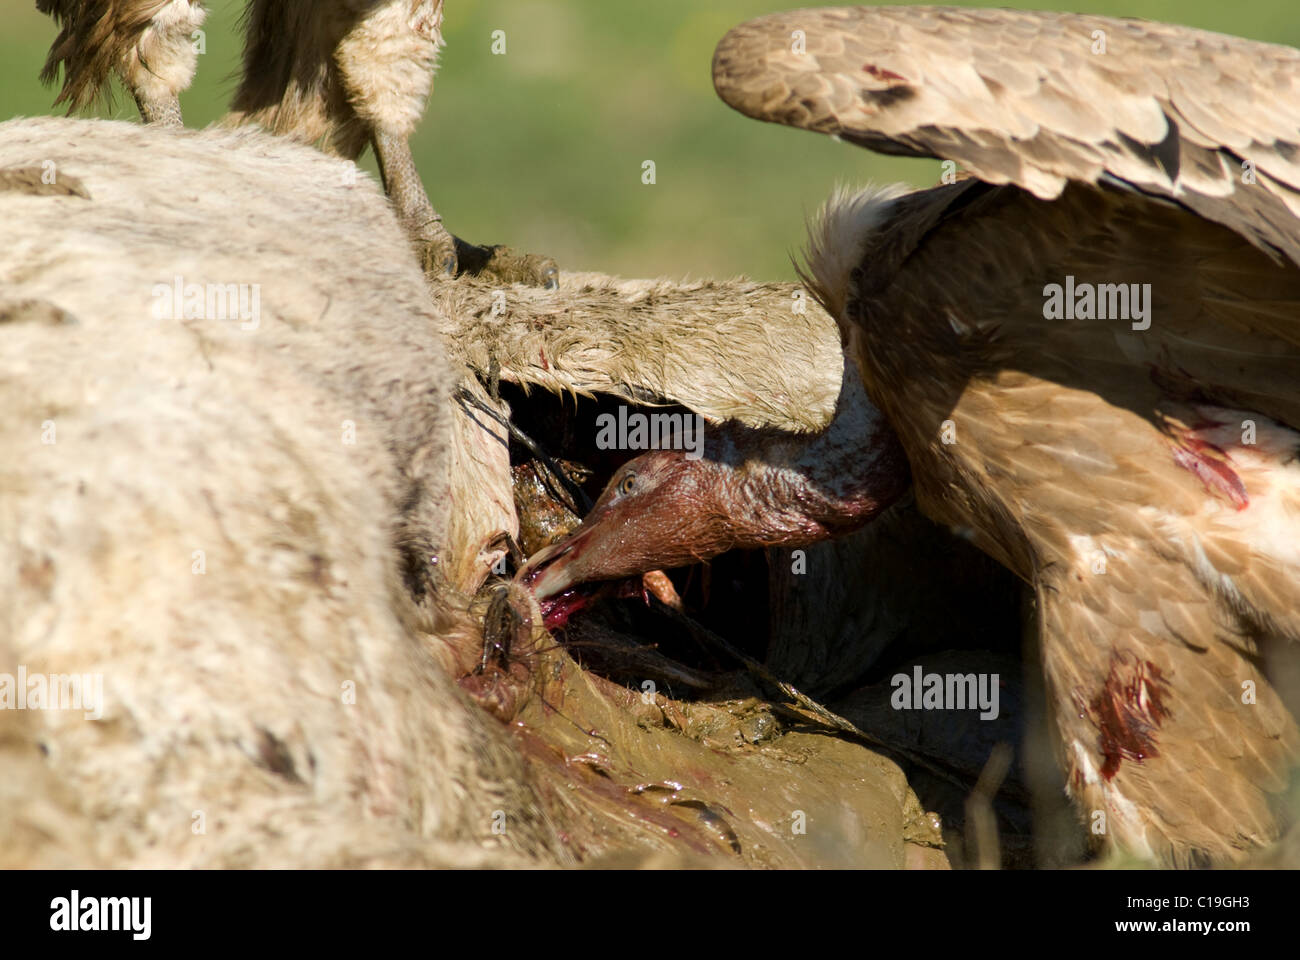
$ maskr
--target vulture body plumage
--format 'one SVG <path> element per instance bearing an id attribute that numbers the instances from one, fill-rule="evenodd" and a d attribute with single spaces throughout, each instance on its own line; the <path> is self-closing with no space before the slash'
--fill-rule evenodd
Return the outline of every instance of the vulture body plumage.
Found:
<path id="1" fill-rule="evenodd" d="M 721 99 L 748 116 L 825 133 L 878 151 L 952 161 L 945 182 L 930 190 L 877 189 L 836 195 L 811 229 L 805 279 L 840 326 L 847 356 L 888 429 L 856 403 L 858 453 L 808 459 L 813 446 L 715 450 L 696 462 L 663 450 L 630 461 L 571 540 L 539 553 L 521 574 L 544 601 L 583 581 L 627 574 L 626 556 L 647 567 L 684 554 L 680 540 L 735 546 L 806 542 L 839 528 L 825 513 L 829 501 L 850 525 L 868 521 L 911 476 L 922 512 L 961 531 L 1033 587 L 1046 683 L 1067 785 L 1093 831 L 1120 852 L 1170 865 L 1234 862 L 1276 839 L 1287 821 L 1284 798 L 1300 751 L 1294 697 L 1300 605 L 1300 51 L 1175 26 L 1089 16 L 930 7 L 812 9 L 764 17 L 733 29 L 718 45 L 712 70 Z M 823 514 L 800 525 L 810 503 Z"/>

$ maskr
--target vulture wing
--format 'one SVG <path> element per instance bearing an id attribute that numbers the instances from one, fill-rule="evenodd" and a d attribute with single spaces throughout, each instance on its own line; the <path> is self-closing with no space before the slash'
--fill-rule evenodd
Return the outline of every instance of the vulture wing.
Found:
<path id="1" fill-rule="evenodd" d="M 1300 50 L 1165 24 L 1082 15 L 934 7 L 847 8 L 794 11 L 755 19 L 728 32 L 716 49 L 713 64 L 714 87 L 725 102 L 747 116 L 836 136 L 884 153 L 951 160 L 988 184 L 1015 183 L 1043 199 L 1054 199 L 1069 181 L 1120 182 L 1154 196 L 1167 197 L 1242 234 L 1257 245 L 1300 262 L 1300 237 L 1293 222 L 1300 210 Z"/>
<path id="2" fill-rule="evenodd" d="M 1050 13 L 910 7 L 822 9 L 769 16 L 731 30 L 714 53 L 714 84 L 726 103 L 755 118 L 826 133 L 882 152 L 953 160 L 977 179 L 904 196 L 880 192 L 835 200 L 814 237 L 810 269 L 817 294 L 835 313 L 871 394 L 903 438 L 925 512 L 971 529 L 980 546 L 1037 586 L 1045 670 L 1071 789 L 1097 824 L 1131 850 L 1170 863 L 1231 859 L 1277 835 L 1276 802 L 1300 747 L 1296 723 L 1264 665 L 1300 633 L 1300 51 L 1162 24 Z M 1098 312 L 1102 287 L 1146 297 L 1148 326 Z M 1096 286 L 1098 299 L 1049 310 L 1047 291 L 1076 283 Z"/>

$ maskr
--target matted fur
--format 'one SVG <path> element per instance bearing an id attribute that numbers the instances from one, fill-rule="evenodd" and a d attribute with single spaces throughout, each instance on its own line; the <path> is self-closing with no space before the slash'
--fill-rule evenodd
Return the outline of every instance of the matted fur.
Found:
<path id="1" fill-rule="evenodd" d="M 0 386 L 7 412 L 0 432 L 0 670 L 103 676 L 103 718 L 66 710 L 0 710 L 0 761 L 24 789 L 0 791 L 0 860 L 6 865 L 232 865 L 481 864 L 552 855 L 522 764 L 498 726 L 464 699 L 436 663 L 455 614 L 414 606 L 393 545 L 436 553 L 447 528 L 451 392 L 456 380 L 418 267 L 394 253 L 405 241 L 387 203 L 369 178 L 351 179 L 351 165 L 253 130 L 174 132 L 133 124 L 44 118 L 0 124 L 0 168 L 56 164 L 57 175 L 78 181 L 65 193 L 1 190 Z M 151 308 L 178 275 L 185 283 L 260 284 L 260 317 L 252 330 L 232 319 L 158 319 Z M 153 202 L 159 182 L 205 184 L 166 206 Z M 505 810 L 512 828 L 502 837 L 491 832 L 494 811 Z"/>
<path id="2" fill-rule="evenodd" d="M 495 362 L 503 379 L 565 395 L 613 394 L 641 403 L 666 400 L 689 407 L 710 421 L 736 420 L 750 426 L 809 433 L 823 429 L 831 421 L 840 389 L 842 358 L 835 322 L 796 284 L 753 281 L 742 277 L 729 280 L 626 280 L 595 273 L 566 273 L 561 293 L 517 286 L 494 297 L 492 287 L 464 283 L 437 293 L 452 324 L 453 347 L 480 373 L 487 376 Z"/>
<path id="3" fill-rule="evenodd" d="M 578 729 L 568 717 L 536 718 L 531 749 L 463 698 L 447 678 L 480 636 L 457 604 L 487 576 L 496 534 L 517 528 L 501 430 L 449 400 L 458 386 L 488 398 L 464 365 L 498 367 L 503 378 L 568 393 L 606 392 L 700 403 L 710 414 L 796 428 L 828 418 L 840 375 L 822 360 L 838 353 L 834 322 L 788 283 L 638 281 L 571 273 L 560 292 L 464 282 L 430 283 L 393 251 L 402 235 L 374 183 L 350 164 L 254 130 L 179 132 L 132 124 L 46 119 L 0 124 L 0 215 L 8 233 L 0 257 L 0 388 L 10 413 L 0 433 L 0 672 L 102 673 L 105 718 L 91 721 L 78 712 L 0 710 L 0 762 L 15 775 L 0 784 L 0 862 L 9 865 L 299 866 L 561 864 L 585 850 L 692 849 L 699 825 L 672 818 L 687 840 L 667 838 L 655 807 L 598 776 L 575 779 L 558 749 Z M 150 307 L 178 274 L 188 283 L 261 283 L 261 317 L 253 330 L 235 320 L 154 318 Z M 824 776 L 847 758 L 887 777 L 863 783 L 888 808 L 907 793 L 901 774 L 855 747 L 814 778 L 829 797 Z M 566 706 L 596 711 L 600 725 L 639 721 L 583 678 Z M 699 744 L 660 729 L 654 756 L 690 757 Z M 163 208 L 151 197 L 159 179 L 203 185 Z M 783 809 L 821 803 L 793 778 Z M 748 398 L 736 385 L 750 376 L 774 395 Z M 791 341 L 786 365 L 763 360 L 783 339 Z M 803 864 L 811 853 L 796 844 L 776 863 Z M 901 857 L 902 835 L 885 831 L 880 845 Z M 42 182 L 43 161 L 54 161 L 55 183 Z M 500 810 L 508 832 L 490 832 Z"/>

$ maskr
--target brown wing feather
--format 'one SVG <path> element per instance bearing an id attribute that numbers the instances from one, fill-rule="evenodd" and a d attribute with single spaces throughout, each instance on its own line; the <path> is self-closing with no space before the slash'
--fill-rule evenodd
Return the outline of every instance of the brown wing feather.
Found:
<path id="1" fill-rule="evenodd" d="M 1211 600 L 1182 563 L 1152 558 L 1139 543 L 1117 536 L 1097 541 L 1113 552 L 1104 567 L 1055 567 L 1040 583 L 1039 608 L 1044 635 L 1057 641 L 1044 643 L 1042 655 L 1050 700 L 1057 705 L 1058 748 L 1069 785 L 1090 824 L 1131 851 L 1179 866 L 1236 860 L 1277 838 L 1283 793 L 1300 748 L 1295 720 L 1255 661 L 1260 641 Z"/>
<path id="2" fill-rule="evenodd" d="M 54 17 L 61 29 L 51 47 L 40 75 L 42 83 L 54 84 L 62 68 L 65 80 L 54 104 L 67 103 L 71 113 L 89 106 L 104 90 L 112 72 L 121 65 L 160 11 L 166 7 L 170 0 L 38 0 L 37 9 Z"/>
<path id="3" fill-rule="evenodd" d="M 904 439 L 923 510 L 937 519 L 975 528 L 978 544 L 1039 587 L 1044 660 L 1075 792 L 1088 808 L 1107 811 L 1108 830 L 1129 848 L 1174 863 L 1232 859 L 1277 835 L 1276 797 L 1300 747 L 1293 717 L 1283 703 L 1300 691 L 1271 686 L 1263 661 L 1300 637 L 1300 388 L 1300 268 L 1275 262 L 1236 234 L 1183 210 L 1126 193 L 1075 185 L 1049 203 L 1020 190 L 996 187 L 945 219 L 935 215 L 935 194 L 961 191 L 961 184 L 901 200 L 897 223 L 909 225 L 909 203 L 931 215 L 932 227 L 919 244 L 888 226 L 866 252 L 847 329 L 870 391 Z M 1136 332 L 1127 320 L 1045 318 L 1043 288 L 1069 274 L 1086 283 L 1151 283 L 1151 325 Z M 877 261 L 894 264 L 886 284 L 872 272 Z M 1243 441 L 1244 420 L 1256 422 L 1258 442 Z M 896 241 L 911 248 L 902 261 L 888 252 Z M 1256 689 L 1255 703 L 1241 702 L 1246 680 Z M 951 422 L 955 443 L 943 443 L 943 423 Z M 1231 501 L 1232 485 L 1239 482 L 1245 503 Z"/>
<path id="4" fill-rule="evenodd" d="M 1014 183 L 1045 199 L 1055 198 L 1068 181 L 1119 181 L 1151 195 L 1169 197 L 1249 238 L 1252 243 L 1300 262 L 1300 241 L 1295 221 L 1300 205 L 1300 51 L 1172 25 L 1082 15 L 928 7 L 809 9 L 760 18 L 733 29 L 718 45 L 713 62 L 714 86 L 727 104 L 754 118 L 830 134 L 883 152 L 951 159 L 990 184 Z M 1105 37 L 1105 53 L 1093 53 L 1098 30 Z"/>
<path id="5" fill-rule="evenodd" d="M 1151 204 L 1140 197 L 1076 186 L 1051 203 L 1016 190 L 995 190 L 933 229 L 880 287 L 872 266 L 891 257 L 868 249 L 858 287 L 857 314 L 846 323 L 869 392 L 904 438 L 924 500 L 948 522 L 1004 532 L 996 553 L 1028 580 L 1034 575 L 1031 545 L 1017 545 L 1017 529 L 1039 542 L 1064 543 L 1065 534 L 1098 535 L 1133 514 L 1115 510 L 1158 510 L 1194 525 L 1208 552 L 1223 540 L 1255 545 L 1257 556 L 1242 569 L 1227 569 L 1250 607 L 1269 614 L 1277 631 L 1300 640 L 1300 548 L 1290 548 L 1271 526 L 1300 523 L 1300 451 L 1288 447 L 1288 430 L 1300 432 L 1300 268 L 1277 264 L 1230 231 L 1174 207 Z M 1126 319 L 1061 319 L 1044 316 L 1044 286 L 1063 283 L 1069 274 L 1081 283 L 1150 284 L 1150 327 L 1136 331 Z M 1222 448 L 1228 472 L 1217 470 L 1207 447 L 1199 460 L 1178 462 L 1180 447 L 1199 441 Z M 1206 434 L 1197 409 L 1239 411 L 1239 417 Z M 1214 482 L 1235 478 L 1244 486 L 1246 505 L 1229 502 Z M 964 501 L 954 487 L 998 503 L 997 507 Z M 958 442 L 941 443 L 941 426 L 952 419 Z M 933 200 L 920 194 L 916 206 L 933 210 Z M 1260 436 L 1243 440 L 1249 419 Z M 1232 567 L 1229 556 L 1213 566 Z"/>

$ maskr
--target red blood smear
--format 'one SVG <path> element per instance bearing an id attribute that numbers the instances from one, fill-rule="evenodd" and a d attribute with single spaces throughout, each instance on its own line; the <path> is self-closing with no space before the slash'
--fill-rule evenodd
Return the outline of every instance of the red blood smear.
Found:
<path id="1" fill-rule="evenodd" d="M 905 78 L 894 72 L 877 66 L 872 64 L 865 64 L 862 69 L 867 73 L 873 77 L 882 80 L 890 80 L 905 81 Z"/>
<path id="2" fill-rule="evenodd" d="M 544 601 L 540 604 L 543 615 L 544 624 L 548 631 L 564 627 L 572 615 L 587 605 L 591 597 L 576 587 Z"/>
<path id="3" fill-rule="evenodd" d="M 1223 454 L 1218 447 L 1189 437 L 1189 446 L 1174 448 L 1174 459 L 1178 465 L 1194 473 L 1211 493 L 1224 495 L 1239 511 L 1249 506 L 1249 497 L 1242 481 L 1226 461 L 1213 456 L 1201 454 L 1200 450 L 1207 449 Z"/>
<path id="4" fill-rule="evenodd" d="M 549 630 L 563 628 L 572 616 L 601 597 L 612 595 L 619 598 L 643 596 L 640 577 L 636 577 L 610 582 L 581 584 L 553 597 L 541 601 L 540 606 L 545 627 Z"/>
<path id="5" fill-rule="evenodd" d="M 1164 702 L 1169 686 L 1160 669 L 1149 661 L 1138 662 L 1130 655 L 1114 654 L 1104 687 L 1090 705 L 1090 713 L 1099 730 L 1099 746 L 1105 758 L 1100 774 L 1109 781 L 1118 771 L 1122 760 L 1141 762 L 1158 755 L 1156 735 L 1162 723 L 1170 714 Z"/>

